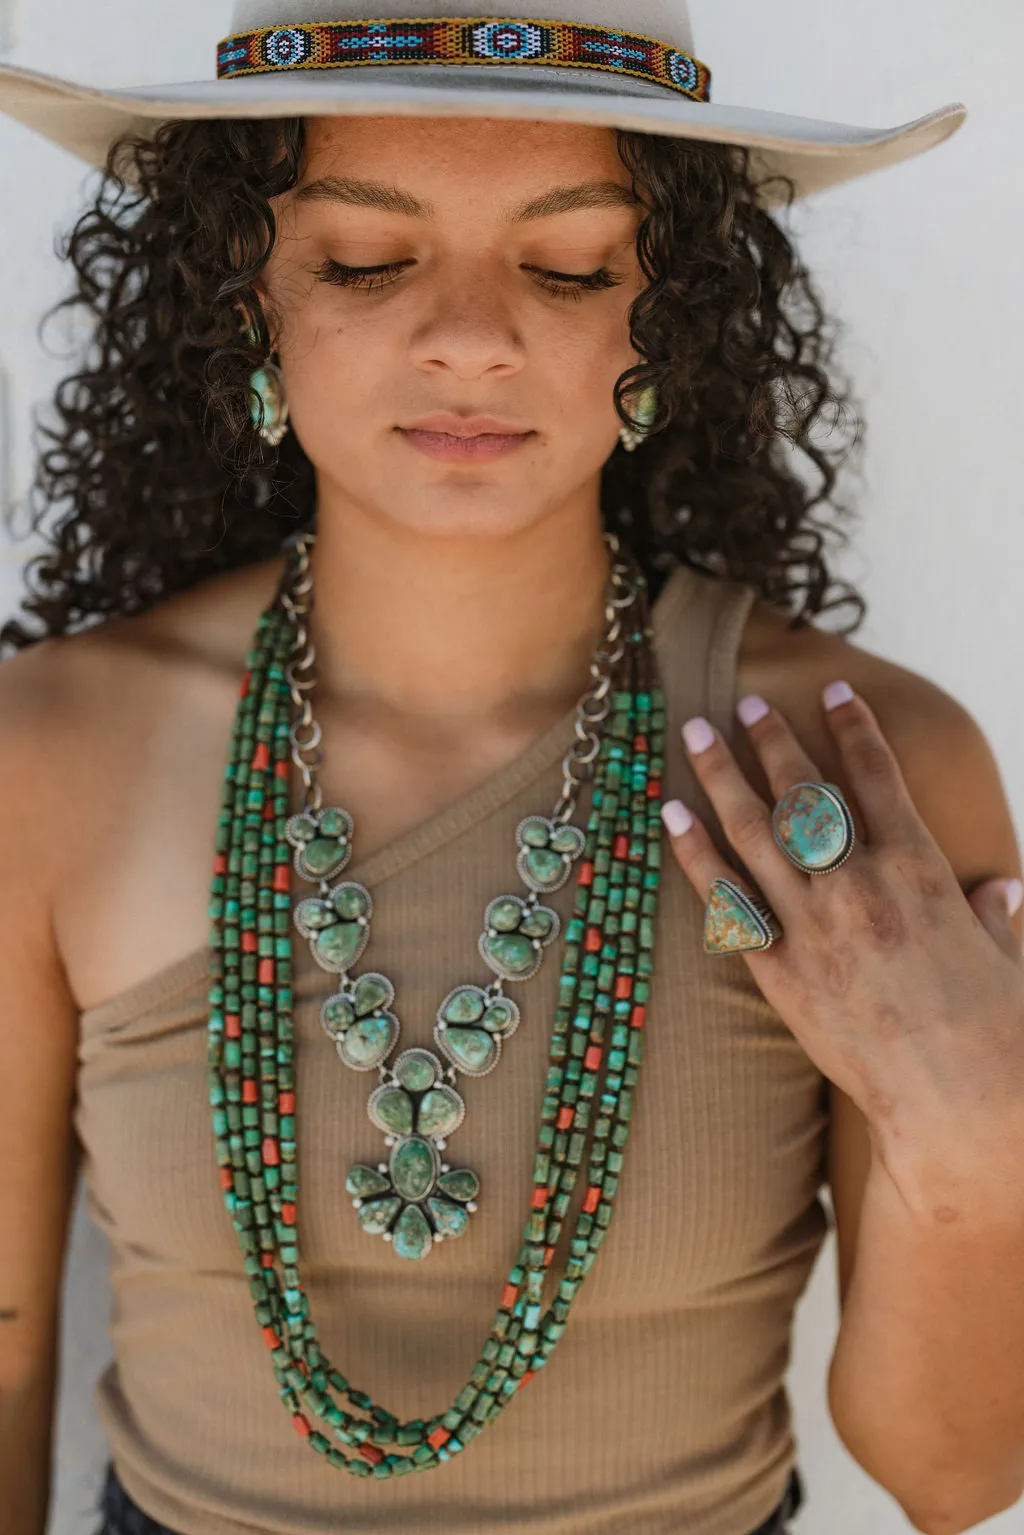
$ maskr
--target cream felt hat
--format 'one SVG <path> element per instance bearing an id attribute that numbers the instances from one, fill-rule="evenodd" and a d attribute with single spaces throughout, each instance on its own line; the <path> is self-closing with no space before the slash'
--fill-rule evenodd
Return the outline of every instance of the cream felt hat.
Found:
<path id="1" fill-rule="evenodd" d="M 146 133 L 167 118 L 273 117 L 348 114 L 506 117 L 583 123 L 750 147 L 761 171 L 789 175 L 800 197 L 909 158 L 949 138 L 967 114 L 957 102 L 897 127 L 871 128 L 710 102 L 710 68 L 695 56 L 686 0 L 628 0 L 628 26 L 624 0 L 507 0 L 500 10 L 468 16 L 457 0 L 236 0 L 227 38 L 210 37 L 211 79 L 101 90 L 16 66 L 0 64 L 0 110 L 95 166 L 102 166 L 110 142 L 125 130 Z"/>

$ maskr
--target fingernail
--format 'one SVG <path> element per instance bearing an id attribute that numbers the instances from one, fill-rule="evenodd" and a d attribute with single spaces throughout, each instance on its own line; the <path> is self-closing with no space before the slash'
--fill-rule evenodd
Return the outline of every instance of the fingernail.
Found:
<path id="1" fill-rule="evenodd" d="M 1004 886 L 1009 917 L 1014 917 L 1024 902 L 1024 884 L 1018 877 L 1004 881 Z"/>
<path id="2" fill-rule="evenodd" d="M 769 706 L 761 696 L 754 694 L 745 696 L 736 706 L 736 711 L 742 723 L 748 727 L 753 725 L 766 716 L 769 711 Z"/>
<path id="3" fill-rule="evenodd" d="M 692 813 L 684 803 L 676 798 L 664 803 L 662 807 L 662 818 L 669 833 L 673 836 L 680 836 L 687 832 L 693 824 L 694 818 Z"/>
<path id="4" fill-rule="evenodd" d="M 696 716 L 686 722 L 682 728 L 682 735 L 687 746 L 693 754 L 699 754 L 708 748 L 714 743 L 715 735 L 713 728 L 707 720 L 700 716 Z"/>
<path id="5" fill-rule="evenodd" d="M 848 683 L 844 681 L 835 681 L 825 687 L 822 695 L 825 708 L 830 710 L 852 700 L 854 696 L 854 692 Z"/>

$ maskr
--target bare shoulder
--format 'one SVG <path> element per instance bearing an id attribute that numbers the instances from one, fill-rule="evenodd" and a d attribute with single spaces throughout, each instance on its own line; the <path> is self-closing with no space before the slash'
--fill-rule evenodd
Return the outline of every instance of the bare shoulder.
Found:
<path id="1" fill-rule="evenodd" d="M 0 663 L 0 718 L 3 738 L 0 821 L 9 848 L 21 850 L 8 869 L 9 884 L 23 895 L 31 869 L 33 898 L 46 905 L 46 916 L 77 1003 L 86 1007 L 119 982 L 117 951 L 151 941 L 133 931 L 132 914 L 155 866 L 174 882 L 177 846 L 201 846 L 216 815 L 222 759 L 241 673 L 258 613 L 273 595 L 282 562 L 278 558 L 212 577 L 161 601 L 142 614 L 108 619 L 76 634 L 40 641 Z"/>
<path id="2" fill-rule="evenodd" d="M 870 705 L 898 761 L 920 815 L 966 885 L 1008 870 L 1002 867 L 1015 850 L 1014 828 L 999 766 L 983 729 L 966 705 L 933 681 L 852 641 L 811 624 L 793 630 L 784 612 L 755 601 L 744 632 L 738 664 L 737 693 L 758 692 L 786 714 L 792 726 L 826 776 L 849 788 L 820 697 L 828 682 L 844 678 Z"/>
<path id="3" fill-rule="evenodd" d="M 257 612 L 272 594 L 280 564 L 276 559 L 204 580 L 186 591 L 168 596 L 140 615 L 109 618 L 75 634 L 40 640 L 0 663 L 0 704 L 6 777 L 33 786 L 29 802 L 44 806 L 48 821 L 66 803 L 78 819 L 90 800 L 89 785 L 119 762 L 132 774 L 145 769 L 147 749 L 161 711 L 176 713 L 182 703 L 201 712 L 206 697 L 219 694 L 224 678 L 238 678 Z"/>

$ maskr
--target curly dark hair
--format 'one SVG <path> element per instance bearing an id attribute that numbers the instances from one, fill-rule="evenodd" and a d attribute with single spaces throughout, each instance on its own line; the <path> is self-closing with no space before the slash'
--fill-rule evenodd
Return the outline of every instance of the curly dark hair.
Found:
<path id="1" fill-rule="evenodd" d="M 150 137 L 126 133 L 110 147 L 95 198 L 57 245 L 78 281 L 41 323 L 69 307 L 86 310 L 92 329 L 82 366 L 57 386 L 52 424 L 34 423 L 41 437 L 25 535 L 42 534 L 45 548 L 26 563 L 22 616 L 35 619 L 35 633 L 15 618 L 0 627 L 0 650 L 73 631 L 103 617 L 137 613 L 213 574 L 271 557 L 314 513 L 314 470 L 293 433 L 269 449 L 251 423 L 249 376 L 267 355 L 270 334 L 253 285 L 272 249 L 277 225 L 269 200 L 296 185 L 305 138 L 304 121 L 300 119 L 165 121 Z M 836 380 L 833 362 L 837 330 L 772 206 L 791 206 L 795 191 L 789 179 L 757 180 L 744 148 L 620 132 L 618 147 L 645 210 L 636 241 L 646 285 L 630 312 L 632 338 L 642 362 L 618 379 L 615 404 L 624 422 L 637 384 L 654 382 L 660 397 L 655 431 L 632 455 L 617 446 L 602 472 L 602 514 L 652 575 L 676 557 L 708 574 L 753 584 L 762 600 L 785 608 L 794 628 L 830 607 L 855 606 L 847 635 L 863 621 L 865 602 L 852 586 L 832 579 L 824 559 L 827 540 L 850 541 L 821 511 L 850 516 L 835 494 L 839 472 L 860 441 L 860 418 Z M 256 342 L 240 329 L 240 308 L 256 321 Z"/>

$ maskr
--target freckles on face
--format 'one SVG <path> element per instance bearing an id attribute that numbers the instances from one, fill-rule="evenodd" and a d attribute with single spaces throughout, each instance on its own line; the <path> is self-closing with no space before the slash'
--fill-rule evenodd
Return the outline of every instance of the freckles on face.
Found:
<path id="1" fill-rule="evenodd" d="M 294 429 L 317 471 L 362 500 L 379 505 L 414 492 L 421 500 L 439 491 L 488 503 L 491 514 L 535 500 L 570 494 L 599 470 L 614 446 L 619 423 L 613 404 L 614 381 L 638 360 L 629 341 L 628 308 L 643 285 L 634 249 L 639 210 L 610 131 L 562 125 L 475 120 L 311 119 L 298 186 L 278 200 L 276 245 L 263 275 L 265 302 L 285 378 Z"/>

